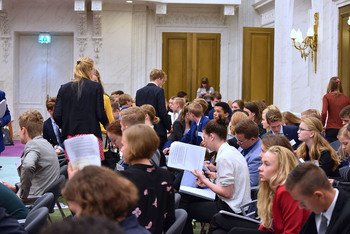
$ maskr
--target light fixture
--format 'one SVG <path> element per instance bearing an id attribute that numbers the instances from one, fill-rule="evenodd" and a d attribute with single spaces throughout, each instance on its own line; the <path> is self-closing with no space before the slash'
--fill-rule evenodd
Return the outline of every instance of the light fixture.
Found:
<path id="1" fill-rule="evenodd" d="M 74 10 L 77 11 L 85 11 L 85 0 L 75 0 L 74 5 Z"/>
<path id="2" fill-rule="evenodd" d="M 126 3 L 133 3 L 133 1 L 129 0 L 127 0 Z"/>
<path id="3" fill-rule="evenodd" d="M 348 20 L 347 22 L 349 26 L 350 24 L 350 15 Z"/>
<path id="4" fill-rule="evenodd" d="M 102 11 L 102 0 L 92 0 L 91 3 L 91 10 L 94 11 Z"/>
<path id="5" fill-rule="evenodd" d="M 46 44 L 51 43 L 51 35 L 47 32 L 42 32 L 39 34 L 38 41 L 38 42 L 42 44 Z"/>
<path id="6" fill-rule="evenodd" d="M 315 74 L 317 70 L 317 56 L 318 30 L 319 14 L 317 11 L 314 15 L 315 22 L 314 23 L 313 28 L 311 27 L 308 29 L 306 38 L 304 40 L 302 34 L 302 33 L 299 28 L 297 32 L 293 27 L 290 36 L 293 41 L 293 45 L 296 49 L 300 51 L 301 55 L 301 57 L 305 59 L 311 54 L 311 59 L 315 58 Z"/>

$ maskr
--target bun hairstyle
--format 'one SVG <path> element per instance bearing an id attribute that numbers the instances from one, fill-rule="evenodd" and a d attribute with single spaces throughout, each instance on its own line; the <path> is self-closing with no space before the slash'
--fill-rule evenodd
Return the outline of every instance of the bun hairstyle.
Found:
<path id="1" fill-rule="evenodd" d="M 210 134 L 211 133 L 215 134 L 222 140 L 226 140 L 227 136 L 227 130 L 229 122 L 228 118 L 227 118 L 223 116 L 219 115 L 219 118 L 217 119 L 210 120 L 205 126 L 203 129 L 203 130 L 206 134 Z"/>

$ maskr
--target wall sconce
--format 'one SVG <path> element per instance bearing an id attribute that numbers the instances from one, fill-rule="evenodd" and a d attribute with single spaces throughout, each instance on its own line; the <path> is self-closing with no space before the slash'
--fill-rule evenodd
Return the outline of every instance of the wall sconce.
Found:
<path id="1" fill-rule="evenodd" d="M 305 62 L 310 53 L 311 55 L 312 62 L 314 57 L 315 57 L 315 74 L 317 70 L 317 52 L 318 30 L 319 14 L 317 11 L 314 15 L 315 22 L 313 28 L 311 27 L 308 29 L 306 38 L 304 39 L 303 39 L 301 30 L 299 28 L 297 32 L 293 27 L 290 36 L 293 41 L 293 44 L 296 49 L 300 51 L 301 55 L 301 57 L 305 59 Z"/>
<path id="2" fill-rule="evenodd" d="M 350 24 L 350 15 L 348 20 L 347 22 L 349 26 Z"/>

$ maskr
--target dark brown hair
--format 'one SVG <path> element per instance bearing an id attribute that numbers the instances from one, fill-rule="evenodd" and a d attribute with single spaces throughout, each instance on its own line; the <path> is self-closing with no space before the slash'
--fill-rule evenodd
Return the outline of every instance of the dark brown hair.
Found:
<path id="1" fill-rule="evenodd" d="M 235 127 L 235 133 L 238 134 L 244 134 L 244 138 L 246 139 L 250 139 L 253 137 L 258 138 L 259 136 L 259 130 L 258 126 L 253 120 L 249 119 L 243 119 L 237 123 Z"/>
<path id="2" fill-rule="evenodd" d="M 211 120 L 204 126 L 203 131 L 207 134 L 213 133 L 217 135 L 221 140 L 226 140 L 227 136 L 227 129 L 229 122 L 229 121 L 226 117 L 219 115 L 219 119 L 213 119 Z"/>

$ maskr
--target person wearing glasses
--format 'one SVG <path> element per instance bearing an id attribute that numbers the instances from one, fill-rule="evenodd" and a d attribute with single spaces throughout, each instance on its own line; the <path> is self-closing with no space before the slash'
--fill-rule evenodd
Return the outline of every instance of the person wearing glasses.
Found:
<path id="1" fill-rule="evenodd" d="M 338 157 L 334 149 L 330 145 L 327 140 L 322 137 L 321 133 L 323 128 L 322 123 L 318 118 L 314 117 L 307 117 L 301 121 L 298 131 L 298 139 L 303 142 L 297 149 L 297 156 L 305 161 L 310 161 L 319 166 L 323 169 L 328 177 L 340 177 L 339 171 L 338 167 L 340 164 Z"/>
<path id="2" fill-rule="evenodd" d="M 243 119 L 237 123 L 235 127 L 235 135 L 237 142 L 239 146 L 238 151 L 243 155 L 246 160 L 248 166 L 250 178 L 250 186 L 254 186 L 258 185 L 259 179 L 259 174 L 258 170 L 261 161 L 259 156 L 261 152 L 261 141 L 259 137 L 259 129 L 257 124 L 253 120 L 249 119 Z"/>

